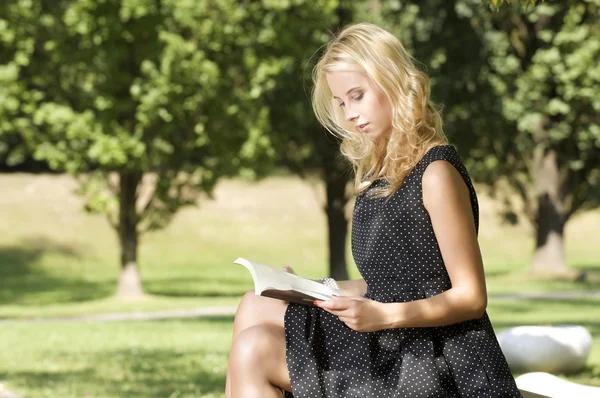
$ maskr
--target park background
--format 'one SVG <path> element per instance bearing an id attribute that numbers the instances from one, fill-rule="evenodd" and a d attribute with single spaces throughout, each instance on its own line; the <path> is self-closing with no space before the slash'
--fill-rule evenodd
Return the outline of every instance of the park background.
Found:
<path id="1" fill-rule="evenodd" d="M 394 32 L 431 78 L 433 99 L 442 104 L 446 132 L 468 166 L 480 198 L 480 238 L 490 296 L 488 310 L 497 332 L 512 326 L 574 323 L 587 327 L 595 340 L 586 366 L 580 373 L 561 376 L 577 382 L 600 386 L 600 246 L 597 242 L 600 223 L 600 1 L 498 2 L 493 1 L 195 0 L 7 0 L 0 4 L 0 350 L 0 394 L 7 389 L 26 397 L 222 397 L 232 325 L 230 310 L 252 286 L 249 273 L 231 262 L 239 256 L 275 266 L 289 265 L 306 277 L 331 275 L 339 279 L 359 277 L 349 251 L 348 225 L 352 211 L 351 169 L 339 154 L 339 143 L 318 126 L 309 103 L 311 66 L 332 34 L 347 24 L 363 21 L 374 22 Z M 142 321 L 90 321 L 92 315 L 223 308 L 222 315 Z"/>

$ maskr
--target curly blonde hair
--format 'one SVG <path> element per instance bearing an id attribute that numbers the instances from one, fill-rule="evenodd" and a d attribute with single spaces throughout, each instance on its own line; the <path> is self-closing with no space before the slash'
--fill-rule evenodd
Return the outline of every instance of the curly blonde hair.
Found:
<path id="1" fill-rule="evenodd" d="M 399 188 L 408 174 L 431 147 L 449 143 L 443 131 L 441 111 L 430 99 L 430 85 L 428 76 L 416 68 L 413 60 L 396 37 L 387 31 L 373 24 L 361 23 L 346 28 L 336 37 L 329 42 L 324 53 L 313 70 L 312 106 L 317 119 L 331 133 L 341 138 L 341 151 L 355 168 L 355 190 L 358 195 L 378 179 L 383 178 L 389 183 L 374 194 L 380 197 L 389 196 Z M 384 93 L 391 107 L 392 121 L 391 131 L 384 135 L 385 139 L 371 140 L 345 121 L 343 110 L 335 105 L 333 95 L 326 81 L 326 74 L 333 72 L 361 72 L 374 81 Z"/>

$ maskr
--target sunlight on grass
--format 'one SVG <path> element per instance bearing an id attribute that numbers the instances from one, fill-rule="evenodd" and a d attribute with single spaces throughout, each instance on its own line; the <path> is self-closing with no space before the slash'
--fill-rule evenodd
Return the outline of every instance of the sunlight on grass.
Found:
<path id="1" fill-rule="evenodd" d="M 291 265 L 302 275 L 312 277 L 327 274 L 326 225 L 322 208 L 324 195 L 322 186 L 290 177 L 273 177 L 257 183 L 224 180 L 215 191 L 215 200 L 202 200 L 198 208 L 182 209 L 166 229 L 144 235 L 141 241 L 139 259 L 145 289 L 149 294 L 166 298 L 152 301 L 164 306 L 169 297 L 174 305 L 189 305 L 182 299 L 202 297 L 215 304 L 233 300 L 252 288 L 250 277 L 245 270 L 231 263 L 238 255 L 275 266 Z M 10 314 L 22 307 L 24 313 L 35 314 L 35 307 L 47 307 L 50 315 L 52 306 L 75 304 L 83 310 L 89 302 L 89 311 L 114 310 L 108 297 L 113 294 L 118 274 L 118 246 L 115 234 L 102 216 L 81 213 L 81 201 L 73 194 L 74 182 L 67 176 L 39 176 L 12 174 L 0 176 L 5 195 L 0 200 L 5 215 L 0 222 L 0 272 L 4 282 L 0 290 L 0 307 L 11 306 Z M 526 226 L 509 226 L 501 224 L 497 215 L 499 206 L 481 194 L 481 222 L 480 241 L 486 269 L 490 293 L 526 291 L 588 289 L 597 288 L 598 282 L 581 283 L 537 280 L 530 275 L 527 268 L 533 244 L 531 234 Z M 567 252 L 570 263 L 600 273 L 600 247 L 592 243 L 594 232 L 600 223 L 600 211 L 578 216 L 567 225 Z M 349 271 L 353 278 L 359 277 L 348 248 Z"/>
<path id="2" fill-rule="evenodd" d="M 65 398 L 90 396 L 97 398 L 120 397 L 190 397 L 222 398 L 232 326 L 232 317 L 215 317 L 201 320 L 97 323 L 45 323 L 39 327 L 29 324 L 3 324 L 3 337 L 0 343 L 0 383 L 5 382 L 12 389 L 28 396 L 46 398 L 59 396 Z M 600 299 L 583 299 L 570 301 L 548 300 L 533 300 L 492 302 L 489 307 L 489 313 L 497 333 L 505 328 L 525 324 L 545 325 L 575 323 L 585 326 L 593 334 L 594 343 L 586 368 L 578 374 L 561 376 L 580 383 L 600 385 L 600 322 Z"/>
<path id="3" fill-rule="evenodd" d="M 92 314 L 160 311 L 180 309 L 191 309 L 208 307 L 235 306 L 239 303 L 239 297 L 221 297 L 217 299 L 209 297 L 178 297 L 156 296 L 148 296 L 140 300 L 125 302 L 120 301 L 113 297 L 109 297 L 102 299 L 69 304 L 54 304 L 39 306 L 5 305 L 0 307 L 0 319 L 44 318 L 49 317 L 74 317 Z"/>
<path id="4" fill-rule="evenodd" d="M 252 289 L 251 277 L 245 269 L 231 263 L 238 255 L 274 266 L 291 265 L 299 274 L 313 278 L 327 273 L 326 223 L 323 211 L 323 186 L 290 177 L 272 177 L 258 183 L 224 181 L 218 185 L 214 200 L 203 200 L 197 208 L 182 209 L 165 229 L 144 235 L 139 249 L 139 262 L 147 298 L 132 302 L 122 302 L 113 298 L 119 270 L 117 237 L 102 216 L 81 213 L 81 201 L 73 194 L 74 182 L 67 176 L 0 175 L 2 216 L 0 223 L 0 318 L 65 317 L 98 313 L 144 311 L 236 305 L 245 291 Z M 0 344 L 0 382 L 30 397 L 166 397 L 175 398 L 190 397 L 221 398 L 231 334 L 232 317 L 223 317 L 189 321 L 89 323 L 3 323 Z M 531 232 L 526 225 L 508 226 L 498 222 L 498 205 L 481 194 L 481 221 L 480 240 L 490 293 L 600 289 L 597 278 L 584 283 L 536 279 L 527 271 L 533 243 Z M 499 301 L 491 298 L 488 311 L 497 331 L 514 325 L 572 323 L 585 325 L 594 335 L 594 345 L 586 371 L 568 377 L 574 381 L 600 385 L 600 300 L 588 299 L 564 301 L 554 300 Z M 569 262 L 578 268 L 590 270 L 590 275 L 600 275 L 600 246 L 595 243 L 600 217 L 600 211 L 577 215 L 567 226 L 566 248 Z M 348 248 L 349 269 L 352 278 L 359 277 Z"/>
<path id="5" fill-rule="evenodd" d="M 227 352 L 231 335 L 231 318 L 212 318 L 208 320 L 183 321 L 63 324 L 57 323 L 44 324 L 43 328 L 22 324 L 3 325 L 3 337 L 0 341 L 0 381 L 9 380 L 10 388 L 31 397 L 46 398 L 92 397 L 97 398 L 120 397 L 136 398 L 167 397 L 222 397 L 225 377 Z"/>
<path id="6" fill-rule="evenodd" d="M 197 208 L 183 208 L 165 229 L 144 235 L 141 240 L 139 259 L 144 286 L 151 298 L 141 303 L 123 304 L 111 299 L 119 271 L 116 235 L 102 216 L 82 213 L 80 199 L 73 194 L 74 182 L 68 176 L 10 174 L 0 176 L 4 194 L 0 201 L 5 216 L 0 220 L 0 275 L 3 281 L 0 291 L 0 317 L 46 316 L 101 312 L 195 307 L 201 305 L 234 305 L 244 292 L 253 288 L 248 271 L 230 263 L 239 255 L 274 266 L 292 265 L 299 274 L 312 278 L 327 274 L 326 223 L 322 209 L 324 196 L 322 184 L 305 182 L 293 177 L 272 177 L 257 183 L 224 180 L 217 188 L 214 200 L 202 200 Z M 596 281 L 582 283 L 533 279 L 527 268 L 533 244 L 531 234 L 526 226 L 508 226 L 500 223 L 497 215 L 498 205 L 481 194 L 481 221 L 480 239 L 490 293 L 534 291 L 596 289 L 600 284 Z M 594 234 L 600 222 L 600 211 L 577 216 L 567 227 L 567 253 L 571 263 L 600 274 L 600 246 L 593 244 Z M 359 278 L 348 248 L 349 269 L 352 278 Z"/>

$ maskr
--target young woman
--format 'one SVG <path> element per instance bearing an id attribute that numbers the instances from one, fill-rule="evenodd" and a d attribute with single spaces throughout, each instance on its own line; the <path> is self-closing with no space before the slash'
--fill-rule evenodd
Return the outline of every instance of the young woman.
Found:
<path id="1" fill-rule="evenodd" d="M 430 88 L 427 76 L 418 70 L 400 42 L 389 32 L 370 24 L 359 24 L 347 28 L 331 41 L 314 70 L 313 108 L 318 119 L 329 131 L 343 138 L 342 152 L 355 167 L 357 194 L 352 223 L 352 253 L 363 280 L 338 282 L 345 296 L 315 303 L 315 307 L 291 304 L 247 293 L 242 300 L 235 318 L 226 395 L 236 398 L 293 396 L 299 398 L 344 397 L 521 397 L 498 343 L 486 312 L 487 297 L 482 261 L 477 239 L 478 209 L 475 191 L 466 170 L 454 148 L 448 144 L 442 129 L 440 113 L 429 99 Z"/>

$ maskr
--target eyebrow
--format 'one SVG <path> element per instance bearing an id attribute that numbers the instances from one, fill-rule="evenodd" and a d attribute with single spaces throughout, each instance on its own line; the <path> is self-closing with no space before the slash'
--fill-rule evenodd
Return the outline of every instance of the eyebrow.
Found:
<path id="1" fill-rule="evenodd" d="M 348 90 L 345 95 L 347 95 L 353 91 L 354 91 L 361 88 L 360 86 L 355 86 L 357 87 L 354 87 Z M 341 100 L 341 98 L 334 96 L 333 98 Z"/>

